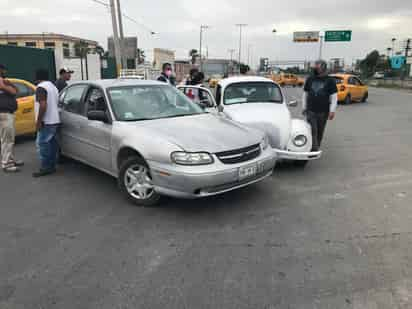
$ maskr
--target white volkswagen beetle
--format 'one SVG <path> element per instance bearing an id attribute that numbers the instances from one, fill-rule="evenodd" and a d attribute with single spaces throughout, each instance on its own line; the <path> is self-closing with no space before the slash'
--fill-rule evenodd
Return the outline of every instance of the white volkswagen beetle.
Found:
<path id="1" fill-rule="evenodd" d="M 204 108 L 214 113 L 219 113 L 233 120 L 259 129 L 265 132 L 269 136 L 270 145 L 278 152 L 278 159 L 293 160 L 298 166 L 305 166 L 308 161 L 312 160 L 319 159 L 322 153 L 321 151 L 312 152 L 312 140 L 311 127 L 305 120 L 292 118 L 288 106 L 297 107 L 297 101 L 292 101 L 287 103 L 281 88 L 273 81 L 263 77 L 247 76 L 243 77 L 233 77 L 222 80 L 217 85 L 215 98 L 210 90 L 199 86 L 179 86 L 178 88 Z"/>

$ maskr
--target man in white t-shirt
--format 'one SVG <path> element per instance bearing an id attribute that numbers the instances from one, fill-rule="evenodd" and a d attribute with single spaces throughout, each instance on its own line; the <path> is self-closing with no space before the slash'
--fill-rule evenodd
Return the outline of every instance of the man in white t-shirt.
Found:
<path id="1" fill-rule="evenodd" d="M 55 85 L 49 81 L 49 74 L 47 70 L 41 69 L 36 72 L 36 79 L 38 82 L 36 93 L 35 112 L 36 116 L 37 138 L 36 142 L 40 163 L 40 168 L 38 172 L 33 173 L 33 177 L 40 177 L 56 173 L 56 166 L 59 148 L 57 138 L 57 131 L 60 124 L 60 118 L 58 108 L 59 93 Z"/>

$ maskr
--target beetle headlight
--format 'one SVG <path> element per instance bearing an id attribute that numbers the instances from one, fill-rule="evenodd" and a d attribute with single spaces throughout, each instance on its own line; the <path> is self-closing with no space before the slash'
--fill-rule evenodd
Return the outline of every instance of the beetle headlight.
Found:
<path id="1" fill-rule="evenodd" d="M 297 135 L 293 140 L 293 144 L 298 147 L 302 147 L 306 145 L 308 141 L 307 137 L 304 135 Z"/>
<path id="2" fill-rule="evenodd" d="M 266 134 L 262 140 L 260 145 L 262 150 L 266 150 L 267 149 L 269 145 L 269 141 L 267 136 Z"/>
<path id="3" fill-rule="evenodd" d="M 211 164 L 214 162 L 213 158 L 209 153 L 203 152 L 196 153 L 182 152 L 178 151 L 180 152 L 174 152 L 171 154 L 171 158 L 174 163 L 181 165 L 204 165 Z"/>

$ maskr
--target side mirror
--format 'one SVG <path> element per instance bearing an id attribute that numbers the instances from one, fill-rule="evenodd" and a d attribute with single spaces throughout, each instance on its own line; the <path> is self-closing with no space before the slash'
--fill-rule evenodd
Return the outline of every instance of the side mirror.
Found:
<path id="1" fill-rule="evenodd" d="M 218 112 L 222 113 L 224 110 L 224 108 L 222 104 L 220 104 L 217 106 Z"/>
<path id="2" fill-rule="evenodd" d="M 291 100 L 293 101 L 289 101 L 287 105 L 291 107 L 297 107 L 298 105 L 298 101 L 296 100 Z"/>
<path id="3" fill-rule="evenodd" d="M 88 119 L 91 120 L 96 121 L 100 121 L 106 123 L 110 122 L 109 121 L 108 117 L 105 111 L 89 111 L 87 114 Z"/>

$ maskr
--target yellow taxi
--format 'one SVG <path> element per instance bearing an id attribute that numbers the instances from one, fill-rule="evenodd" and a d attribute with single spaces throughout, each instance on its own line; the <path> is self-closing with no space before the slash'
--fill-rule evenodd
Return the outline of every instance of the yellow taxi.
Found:
<path id="1" fill-rule="evenodd" d="M 36 87 L 28 81 L 17 79 L 10 79 L 6 79 L 11 82 L 18 89 L 17 98 L 18 108 L 16 112 L 16 119 L 15 123 L 16 133 L 17 136 L 22 135 L 30 135 L 36 133 L 35 116 L 35 111 L 34 107 L 35 101 L 35 93 Z"/>
<path id="2" fill-rule="evenodd" d="M 301 87 L 303 86 L 305 81 L 301 78 L 294 74 L 283 73 L 275 75 L 274 75 L 270 78 L 281 86 L 291 86 L 295 87 L 297 86 Z"/>
<path id="3" fill-rule="evenodd" d="M 209 83 L 209 87 L 211 88 L 215 88 L 222 78 L 220 76 L 216 75 L 215 75 L 211 77 L 208 82 Z"/>
<path id="4" fill-rule="evenodd" d="M 334 74 L 330 76 L 335 78 L 337 84 L 338 92 L 338 101 L 343 104 L 350 104 L 355 101 L 360 102 L 366 102 L 368 98 L 368 86 L 363 83 L 357 76 L 350 74 Z"/>

